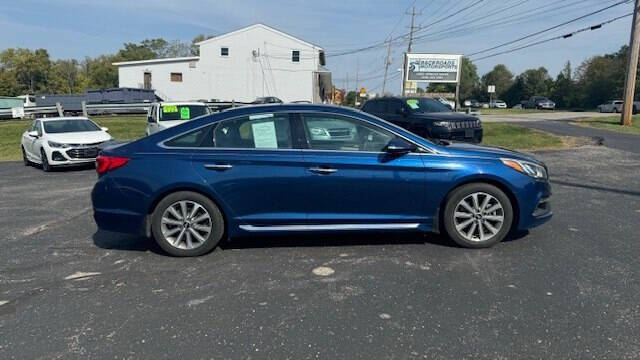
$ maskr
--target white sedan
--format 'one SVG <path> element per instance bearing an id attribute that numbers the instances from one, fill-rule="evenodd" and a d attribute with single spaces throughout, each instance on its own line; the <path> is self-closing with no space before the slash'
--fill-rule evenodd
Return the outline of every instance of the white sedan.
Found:
<path id="1" fill-rule="evenodd" d="M 29 129 L 22 134 L 21 148 L 25 165 L 29 165 L 33 163 L 41 165 L 44 171 L 50 171 L 52 167 L 80 165 L 94 162 L 99 150 L 98 145 L 113 139 L 107 132 L 108 128 L 103 128 L 87 118 L 81 117 L 61 117 L 59 118 L 44 118 L 34 120 Z"/>

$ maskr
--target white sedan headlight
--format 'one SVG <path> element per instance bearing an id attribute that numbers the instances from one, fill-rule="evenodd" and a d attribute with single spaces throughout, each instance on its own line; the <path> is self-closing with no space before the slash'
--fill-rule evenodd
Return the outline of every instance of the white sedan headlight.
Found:
<path id="1" fill-rule="evenodd" d="M 500 160 L 504 163 L 503 164 L 517 171 L 530 176 L 537 179 L 548 180 L 548 175 L 545 167 L 535 163 L 527 161 L 511 159 L 504 159 L 504 158 Z"/>
<path id="2" fill-rule="evenodd" d="M 48 145 L 53 148 L 67 148 L 71 146 L 69 144 L 59 143 L 52 141 L 48 141 Z"/>

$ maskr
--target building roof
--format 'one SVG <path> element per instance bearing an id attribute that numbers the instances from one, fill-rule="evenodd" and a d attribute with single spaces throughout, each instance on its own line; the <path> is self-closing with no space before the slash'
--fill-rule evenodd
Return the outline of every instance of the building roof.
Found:
<path id="1" fill-rule="evenodd" d="M 199 61 L 198 55 L 193 57 L 184 57 L 168 58 L 154 59 L 134 61 L 116 62 L 111 65 L 120 66 L 136 65 L 147 64 L 159 63 L 178 62 L 184 62 Z"/>
<path id="2" fill-rule="evenodd" d="M 324 49 L 317 45 L 307 42 L 287 33 L 261 23 L 257 23 L 252 25 L 235 30 L 218 36 L 213 37 L 203 41 L 196 43 L 196 45 L 201 45 L 228 37 L 245 31 L 249 31 L 257 28 L 261 28 L 275 33 L 282 36 L 301 43 L 310 47 L 316 48 L 322 50 Z"/>

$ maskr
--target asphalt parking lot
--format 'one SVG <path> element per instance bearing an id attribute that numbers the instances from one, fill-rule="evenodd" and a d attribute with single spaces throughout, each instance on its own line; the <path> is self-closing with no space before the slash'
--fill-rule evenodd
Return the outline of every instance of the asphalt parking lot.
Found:
<path id="1" fill-rule="evenodd" d="M 227 358 L 320 359 L 556 358 L 630 359 L 640 357 L 640 180 L 640 155 L 604 147 L 584 147 L 571 150 L 543 152 L 536 154 L 549 165 L 553 187 L 554 220 L 527 234 L 520 234 L 492 249 L 472 250 L 458 248 L 438 236 L 406 235 L 371 235 L 238 239 L 204 257 L 181 259 L 164 256 L 151 240 L 97 231 L 92 218 L 89 194 L 96 177 L 93 169 L 70 170 L 47 173 L 12 161 L 0 164 L 0 359 L 112 358 L 123 359 Z"/>

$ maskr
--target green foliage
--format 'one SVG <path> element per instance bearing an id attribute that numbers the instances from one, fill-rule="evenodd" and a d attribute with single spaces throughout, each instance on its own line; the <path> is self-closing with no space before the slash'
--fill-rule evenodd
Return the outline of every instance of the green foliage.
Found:
<path id="1" fill-rule="evenodd" d="M 482 80 L 482 89 L 486 90 L 490 84 L 496 86 L 496 93 L 494 96 L 501 99 L 506 92 L 510 89 L 513 84 L 513 80 L 514 76 L 512 72 L 503 64 L 499 64 L 494 67 L 492 71 L 483 75 Z"/>
<path id="2" fill-rule="evenodd" d="M 344 99 L 343 105 L 347 106 L 351 106 L 351 107 L 355 106 L 356 95 L 357 95 L 355 91 L 349 91 L 346 95 Z"/>

